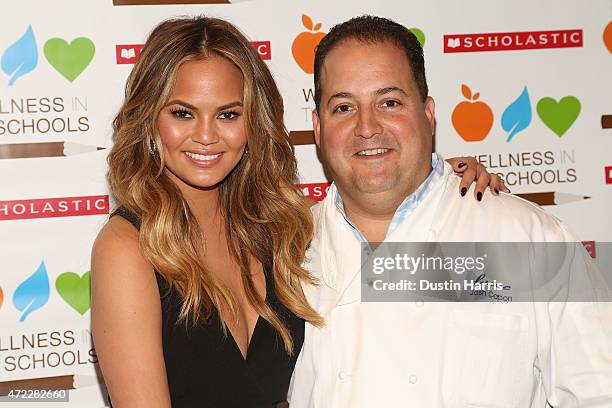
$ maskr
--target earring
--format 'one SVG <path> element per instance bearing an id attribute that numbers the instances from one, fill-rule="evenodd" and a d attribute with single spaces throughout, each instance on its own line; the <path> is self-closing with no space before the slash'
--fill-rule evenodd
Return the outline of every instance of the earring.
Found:
<path id="1" fill-rule="evenodd" d="M 149 138 L 149 145 L 148 147 L 150 155 L 153 156 L 155 155 L 157 151 L 157 147 L 155 142 L 153 138 Z"/>

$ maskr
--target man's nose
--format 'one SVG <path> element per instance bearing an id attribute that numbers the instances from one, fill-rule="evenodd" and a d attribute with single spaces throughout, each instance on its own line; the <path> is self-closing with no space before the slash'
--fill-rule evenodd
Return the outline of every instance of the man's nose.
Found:
<path id="1" fill-rule="evenodd" d="M 359 111 L 357 120 L 358 120 L 356 128 L 356 136 L 368 139 L 378 134 L 382 133 L 382 127 L 379 122 L 376 112 L 370 107 L 362 107 Z"/>

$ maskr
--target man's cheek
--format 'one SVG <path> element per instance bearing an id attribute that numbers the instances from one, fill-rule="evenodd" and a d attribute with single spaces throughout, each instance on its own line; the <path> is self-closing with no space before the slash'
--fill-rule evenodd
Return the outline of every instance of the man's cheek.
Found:
<path id="1" fill-rule="evenodd" d="M 336 150 L 338 145 L 339 145 L 338 140 L 337 134 L 335 131 L 335 129 L 326 127 L 324 130 L 323 128 L 320 140 L 320 147 L 323 152 L 332 152 Z"/>

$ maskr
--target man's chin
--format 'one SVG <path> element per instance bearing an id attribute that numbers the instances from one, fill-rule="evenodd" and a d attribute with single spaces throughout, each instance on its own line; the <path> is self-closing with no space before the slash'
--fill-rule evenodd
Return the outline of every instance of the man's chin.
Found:
<path id="1" fill-rule="evenodd" d="M 353 182 L 353 187 L 355 191 L 360 193 L 367 194 L 380 194 L 385 193 L 391 191 L 395 188 L 398 188 L 397 182 L 393 178 L 389 177 L 382 177 L 380 178 L 364 180 L 357 180 Z"/>

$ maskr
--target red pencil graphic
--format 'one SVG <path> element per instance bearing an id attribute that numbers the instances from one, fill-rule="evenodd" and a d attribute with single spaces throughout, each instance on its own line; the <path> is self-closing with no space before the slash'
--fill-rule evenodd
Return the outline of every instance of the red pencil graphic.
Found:
<path id="1" fill-rule="evenodd" d="M 311 130 L 303 130 L 299 131 L 289 131 L 289 135 L 292 141 L 293 145 L 304 145 L 315 144 L 314 136 L 314 132 Z"/>
<path id="2" fill-rule="evenodd" d="M 104 147 L 95 146 L 65 141 L 67 142 L 46 142 L 28 143 L 6 144 L 0 144 L 0 159 L 40 158 L 47 157 L 61 157 L 93 152 L 105 149 Z"/>
<path id="3" fill-rule="evenodd" d="M 235 3 L 248 0 L 113 0 L 113 4 L 116 6 L 143 5 L 170 5 L 193 4 L 228 4 Z"/>
<path id="4" fill-rule="evenodd" d="M 9 381 L 4 381 L 0 382 L 0 396 L 7 396 L 11 390 L 27 390 L 31 389 L 44 390 L 69 390 L 89 387 L 91 386 L 100 385 L 104 386 L 104 381 L 96 376 L 86 375 L 78 375 L 70 375 L 29 379 Z"/>

